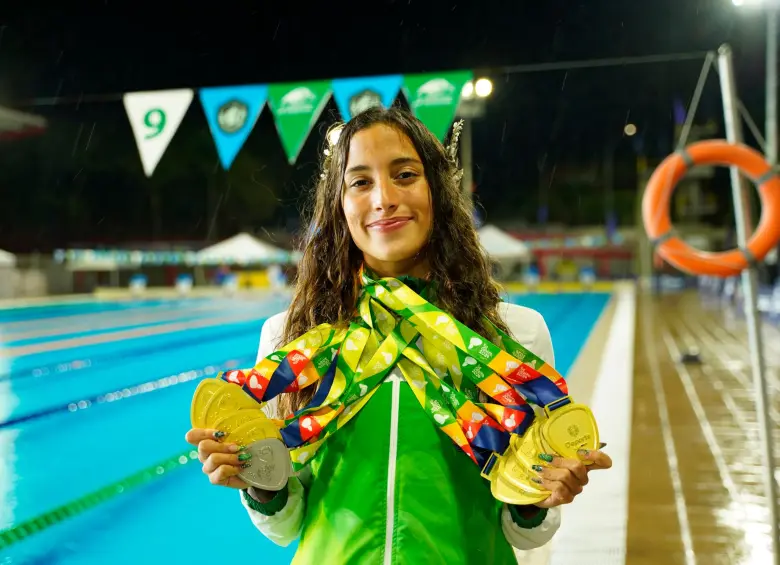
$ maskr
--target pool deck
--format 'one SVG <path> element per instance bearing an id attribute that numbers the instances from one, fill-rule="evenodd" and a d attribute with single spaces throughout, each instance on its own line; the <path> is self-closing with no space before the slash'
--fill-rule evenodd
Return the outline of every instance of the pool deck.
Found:
<path id="1" fill-rule="evenodd" d="M 767 500 L 764 494 L 761 454 L 745 324 L 734 316 L 731 309 L 717 304 L 706 305 L 695 292 L 656 298 L 642 295 L 638 305 L 630 469 L 630 482 L 626 564 L 631 565 L 760 564 L 772 562 L 769 547 Z M 775 451 L 780 447 L 780 379 L 780 331 L 766 324 L 763 329 L 770 388 Z M 701 364 L 681 364 L 681 353 L 694 350 L 700 351 Z"/>

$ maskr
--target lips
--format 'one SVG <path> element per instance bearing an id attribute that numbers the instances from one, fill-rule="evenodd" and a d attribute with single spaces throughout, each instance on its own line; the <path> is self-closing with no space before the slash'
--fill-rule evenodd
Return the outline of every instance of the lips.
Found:
<path id="1" fill-rule="evenodd" d="M 411 220 L 411 217 L 394 217 L 380 220 L 373 222 L 367 225 L 368 228 L 380 229 L 389 229 L 395 227 L 399 227 L 404 224 Z"/>

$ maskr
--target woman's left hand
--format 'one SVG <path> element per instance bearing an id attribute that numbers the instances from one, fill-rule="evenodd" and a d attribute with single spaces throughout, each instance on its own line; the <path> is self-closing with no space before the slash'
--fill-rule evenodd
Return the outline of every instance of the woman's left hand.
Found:
<path id="1" fill-rule="evenodd" d="M 540 455 L 540 463 L 536 470 L 539 476 L 540 484 L 552 493 L 549 498 L 535 505 L 541 508 L 548 508 L 571 503 L 577 495 L 583 491 L 583 487 L 588 484 L 588 472 L 612 468 L 612 460 L 607 454 L 599 450 L 589 451 L 579 451 L 581 459 L 566 459 L 556 456 Z M 585 461 L 592 462 L 586 465 Z"/>

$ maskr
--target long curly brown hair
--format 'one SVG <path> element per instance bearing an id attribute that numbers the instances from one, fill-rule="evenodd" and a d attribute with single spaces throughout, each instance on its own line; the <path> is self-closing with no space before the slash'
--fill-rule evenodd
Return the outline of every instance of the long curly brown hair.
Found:
<path id="1" fill-rule="evenodd" d="M 491 266 L 480 245 L 467 202 L 457 180 L 457 166 L 449 159 L 444 146 L 417 118 L 401 108 L 373 108 L 360 113 L 345 124 L 335 145 L 329 148 L 329 156 L 324 159 L 322 174 L 316 183 L 307 212 L 308 234 L 305 240 L 292 302 L 287 314 L 281 342 L 287 344 L 322 322 L 342 326 L 354 318 L 360 291 L 359 271 L 363 261 L 362 253 L 351 238 L 342 204 L 345 171 L 351 139 L 358 132 L 378 124 L 390 126 L 407 136 L 419 154 L 430 189 L 433 212 L 433 226 L 429 241 L 423 251 L 430 266 L 428 279 L 436 284 L 436 304 L 473 330 L 489 338 L 483 325 L 483 316 L 503 330 L 508 330 L 496 311 L 500 300 L 500 288 L 491 275 Z M 314 395 L 316 387 L 309 387 L 300 392 L 283 394 L 279 398 L 278 415 L 286 417 L 307 405 Z"/>

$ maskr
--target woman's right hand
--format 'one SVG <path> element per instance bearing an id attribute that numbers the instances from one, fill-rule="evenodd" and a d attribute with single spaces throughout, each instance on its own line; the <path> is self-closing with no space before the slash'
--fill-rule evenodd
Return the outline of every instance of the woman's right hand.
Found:
<path id="1" fill-rule="evenodd" d="M 193 428 L 188 431 L 185 437 L 186 441 L 197 448 L 198 458 L 203 465 L 202 469 L 212 484 L 237 489 L 246 489 L 250 486 L 237 476 L 245 466 L 249 464 L 250 454 L 242 452 L 243 446 L 227 443 L 221 443 L 221 439 L 225 435 L 217 430 Z"/>

